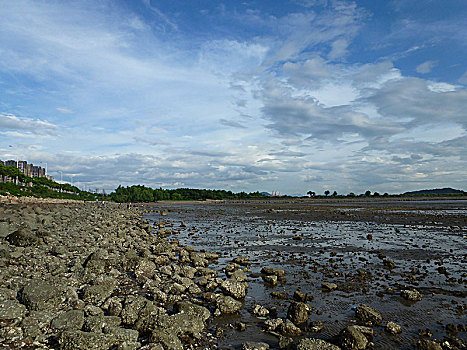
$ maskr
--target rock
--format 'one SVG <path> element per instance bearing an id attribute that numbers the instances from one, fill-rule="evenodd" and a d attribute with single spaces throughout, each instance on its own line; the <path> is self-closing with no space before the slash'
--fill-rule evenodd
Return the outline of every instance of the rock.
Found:
<path id="1" fill-rule="evenodd" d="M 235 325 L 235 329 L 238 331 L 242 332 L 246 330 L 246 324 L 242 322 L 236 322 Z"/>
<path id="2" fill-rule="evenodd" d="M 303 236 L 297 235 L 293 237 L 293 240 L 302 241 L 303 240 Z"/>
<path id="3" fill-rule="evenodd" d="M 111 296 L 117 285 L 117 283 L 115 279 L 111 277 L 105 277 L 105 278 L 94 281 L 95 285 L 89 286 L 84 289 L 83 300 L 88 303 L 91 303 L 95 305 L 101 305 L 105 300 Z"/>
<path id="4" fill-rule="evenodd" d="M 321 331 L 324 327 L 324 324 L 320 321 L 311 321 L 308 327 L 308 331 L 312 332 L 313 333 L 317 333 Z"/>
<path id="5" fill-rule="evenodd" d="M 70 310 L 63 313 L 58 316 L 52 321 L 51 326 L 53 328 L 61 330 L 67 329 L 70 330 L 79 330 L 83 327 L 84 321 L 84 311 L 80 310 Z"/>
<path id="6" fill-rule="evenodd" d="M 268 315 L 269 315 L 269 310 L 262 306 L 257 304 L 257 306 L 256 304 L 253 310 L 253 313 L 257 316 L 264 317 Z"/>
<path id="7" fill-rule="evenodd" d="M 309 313 L 311 312 L 312 308 L 308 305 L 306 303 L 298 302 L 294 302 L 289 306 L 287 314 L 287 319 L 291 320 L 293 323 L 297 325 L 305 323 L 308 319 Z"/>
<path id="8" fill-rule="evenodd" d="M 26 312 L 26 307 L 18 302 L 17 300 L 4 300 L 0 302 L 0 327 L 9 326 L 13 326 L 20 322 L 24 316 Z"/>
<path id="9" fill-rule="evenodd" d="M 337 284 L 328 282 L 323 282 L 321 286 L 321 288 L 328 291 L 332 291 L 336 289 L 337 289 Z"/>
<path id="10" fill-rule="evenodd" d="M 156 264 L 151 261 L 147 259 L 140 259 L 138 262 L 137 266 L 135 269 L 135 276 L 138 278 L 142 276 L 149 278 L 153 277 L 156 271 Z"/>
<path id="11" fill-rule="evenodd" d="M 242 299 L 246 296 L 247 292 L 247 284 L 243 282 L 238 282 L 234 280 L 228 279 L 222 282 L 220 286 L 223 292 L 237 299 Z"/>
<path id="12" fill-rule="evenodd" d="M 390 333 L 394 335 L 399 334 L 402 332 L 402 327 L 399 325 L 391 321 L 389 321 L 386 326 L 385 330 Z"/>
<path id="13" fill-rule="evenodd" d="M 396 267 L 395 263 L 391 260 L 386 258 L 386 259 L 383 260 L 383 264 L 387 269 L 391 270 L 395 268 Z"/>
<path id="14" fill-rule="evenodd" d="M 356 311 L 355 309 L 357 319 L 366 325 L 380 325 L 382 322 L 382 317 L 380 313 L 374 309 L 366 305 L 362 304 L 361 304 L 357 306 Z"/>
<path id="15" fill-rule="evenodd" d="M 265 282 L 270 285 L 274 286 L 278 284 L 278 277 L 275 275 L 263 275 L 262 277 Z"/>
<path id="16" fill-rule="evenodd" d="M 301 339 L 296 348 L 298 350 L 339 350 L 341 349 L 337 346 L 320 339 L 306 338 L 302 339 Z"/>
<path id="17" fill-rule="evenodd" d="M 277 319 L 270 319 L 264 322 L 264 324 L 266 328 L 266 330 L 270 331 L 274 331 L 281 325 L 282 325 L 284 321 L 281 319 L 279 318 L 275 318 Z"/>
<path id="18" fill-rule="evenodd" d="M 236 312 L 241 308 L 243 304 L 241 302 L 236 300 L 229 296 L 222 296 L 217 299 L 217 303 L 216 305 L 219 311 L 223 314 L 235 313 Z"/>
<path id="19" fill-rule="evenodd" d="M 36 279 L 32 281 L 22 289 L 20 301 L 30 310 L 47 310 L 51 309 L 56 310 L 60 307 L 64 300 L 61 290 L 56 287 L 50 283 L 44 282 L 46 281 Z"/>
<path id="20" fill-rule="evenodd" d="M 275 291 L 277 292 L 271 292 L 271 296 L 274 298 L 279 299 L 286 300 L 288 299 L 288 295 L 284 292 L 279 292 Z"/>
<path id="21" fill-rule="evenodd" d="M 349 326 L 342 330 L 339 335 L 338 340 L 340 346 L 345 350 L 355 350 L 366 349 L 369 343 L 368 339 L 365 336 L 357 327 L 353 326 Z"/>
<path id="22" fill-rule="evenodd" d="M 60 349 L 67 350 L 86 350 L 90 349 L 97 350 L 106 350 L 111 348 L 115 344 L 115 340 L 113 336 L 99 333 L 85 332 L 77 330 L 73 330 L 69 331 L 63 331 L 59 339 Z"/>
<path id="23" fill-rule="evenodd" d="M 280 331 L 282 335 L 287 336 L 292 336 L 290 337 L 299 336 L 302 334 L 302 331 L 293 323 L 288 319 L 280 326 Z"/>
<path id="24" fill-rule="evenodd" d="M 244 271 L 239 269 L 230 274 L 230 278 L 236 281 L 240 282 L 244 282 L 247 278 L 247 277 Z"/>
<path id="25" fill-rule="evenodd" d="M 417 342 L 417 349 L 420 350 L 441 350 L 443 349 L 442 346 L 438 343 L 434 341 L 422 339 Z"/>
<path id="26" fill-rule="evenodd" d="M 248 266 L 252 264 L 249 259 L 249 258 L 241 256 L 237 257 L 232 261 L 235 263 L 242 266 Z"/>
<path id="27" fill-rule="evenodd" d="M 411 301 L 420 301 L 422 298 L 422 296 L 418 291 L 414 290 L 402 290 L 401 292 L 401 296 L 405 299 Z"/>
<path id="28" fill-rule="evenodd" d="M 262 274 L 269 275 L 274 275 L 278 277 L 278 278 L 282 278 L 285 276 L 285 272 L 283 269 L 269 268 L 263 267 L 261 271 Z"/>
<path id="29" fill-rule="evenodd" d="M 32 232 L 31 231 L 20 228 L 7 236 L 6 239 L 10 244 L 21 247 L 25 247 L 30 246 L 37 245 L 40 243 L 40 239 Z"/>
<path id="30" fill-rule="evenodd" d="M 158 343 L 163 345 L 163 349 L 178 350 L 183 350 L 183 347 L 182 343 L 176 334 L 170 332 L 170 331 L 162 329 L 158 329 L 153 331 L 150 337 L 150 342 L 154 343 Z"/>
<path id="31" fill-rule="evenodd" d="M 279 344 L 278 344 L 280 349 L 289 349 L 293 343 L 293 339 L 289 337 L 284 336 L 280 336 L 279 339 Z"/>
<path id="32" fill-rule="evenodd" d="M 110 316 L 98 315 L 96 316 L 90 316 L 86 317 L 84 322 L 83 329 L 88 332 L 101 333 L 105 327 L 118 327 L 121 323 L 121 318 L 114 316 Z"/>
<path id="33" fill-rule="evenodd" d="M 103 333 L 106 334 L 111 334 L 115 339 L 117 341 L 120 343 L 126 342 L 130 343 L 134 343 L 137 342 L 139 335 L 138 331 L 131 329 L 129 329 L 106 325 L 103 329 Z"/>
<path id="34" fill-rule="evenodd" d="M 269 349 L 269 345 L 267 343 L 261 342 L 247 342 L 243 344 L 242 349 L 245 350 L 267 350 Z"/>
<path id="35" fill-rule="evenodd" d="M 300 291 L 302 290 L 298 289 L 294 292 L 293 299 L 296 301 L 302 302 L 306 302 L 314 299 L 313 298 L 313 297 L 309 295 L 302 292 Z"/>

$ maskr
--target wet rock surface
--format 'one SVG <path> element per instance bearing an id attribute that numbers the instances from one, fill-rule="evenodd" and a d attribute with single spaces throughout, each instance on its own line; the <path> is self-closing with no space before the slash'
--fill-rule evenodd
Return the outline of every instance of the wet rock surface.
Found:
<path id="1" fill-rule="evenodd" d="M 448 203 L 436 212 L 436 205 L 430 204 L 424 214 L 418 206 L 416 214 L 399 203 L 354 210 L 355 202 L 311 206 L 304 202 L 283 202 L 253 201 L 245 202 L 162 204 L 130 209 L 110 203 L 103 207 L 92 204 L 48 204 L 8 205 L 0 207 L 0 348 L 101 349 L 176 349 L 241 348 L 338 349 L 396 348 L 407 349 L 462 349 L 466 344 L 465 287 L 466 226 L 465 207 Z"/>

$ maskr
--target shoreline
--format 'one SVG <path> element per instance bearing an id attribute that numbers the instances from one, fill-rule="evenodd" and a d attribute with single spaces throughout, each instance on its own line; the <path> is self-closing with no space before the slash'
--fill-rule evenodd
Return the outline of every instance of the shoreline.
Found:
<path id="1" fill-rule="evenodd" d="M 321 219 L 323 227 L 353 218 L 347 214 L 340 217 L 341 207 L 311 205 L 303 207 L 304 201 L 278 202 L 252 200 L 244 201 L 155 203 L 130 209 L 115 203 L 103 206 L 94 203 L 41 201 L 0 206 L 0 305 L 0 345 L 13 349 L 31 346 L 59 349 L 140 349 L 184 348 L 199 349 L 217 348 L 222 342 L 222 333 L 235 332 L 234 336 L 254 334 L 262 344 L 249 344 L 253 350 L 270 345 L 294 346 L 317 342 L 322 346 L 352 349 L 344 344 L 360 339 L 365 348 L 369 347 L 373 337 L 367 332 L 386 332 L 379 320 L 375 325 L 368 314 L 379 315 L 379 310 L 363 308 L 363 316 L 357 316 L 358 328 L 343 324 L 340 332 L 331 327 L 334 338 L 313 333 L 312 327 L 322 327 L 319 323 L 307 323 L 318 300 L 313 301 L 299 291 L 281 294 L 275 287 L 296 289 L 293 272 L 260 259 L 250 260 L 241 254 L 243 241 L 236 245 L 241 250 L 211 249 L 209 245 L 195 248 L 182 244 L 182 240 L 195 242 L 203 237 L 196 227 L 197 223 L 213 222 L 215 232 L 224 224 L 226 232 L 231 232 L 226 224 L 244 221 L 249 225 L 254 221 L 264 224 L 286 222 L 289 242 L 306 242 L 298 227 L 293 230 L 288 226 L 294 221 L 313 225 Z M 369 275 L 354 275 L 349 283 L 327 280 L 323 288 L 339 291 L 335 297 L 360 286 L 365 286 L 374 279 Z M 258 288 L 279 292 L 282 314 L 269 304 L 249 305 Z M 331 276 L 336 263 L 333 259 L 347 252 L 345 244 L 342 248 L 328 247 L 338 251 L 325 259 L 318 258 L 320 268 Z M 374 213 L 373 202 L 353 219 L 365 225 Z M 422 224 L 422 213 L 412 217 L 395 212 L 405 225 L 412 223 L 415 216 L 417 224 Z M 454 233 L 464 232 L 466 215 L 459 216 L 464 225 L 454 229 Z M 420 346 L 433 346 L 434 341 L 421 337 Z M 460 291 L 446 296 L 451 299 L 466 296 Z M 465 332 L 465 324 L 455 324 L 458 331 Z M 226 220 L 222 225 L 215 216 L 217 212 Z M 429 289 L 417 288 L 423 293 L 433 293 Z M 449 215 L 444 219 L 453 221 L 456 216 Z M 437 219 L 444 225 L 442 217 L 436 214 Z M 361 256 L 365 264 L 370 258 Z M 212 244 L 217 240 L 205 237 Z M 343 315 L 335 314 L 336 321 Z M 374 254 L 370 249 L 364 254 Z"/>

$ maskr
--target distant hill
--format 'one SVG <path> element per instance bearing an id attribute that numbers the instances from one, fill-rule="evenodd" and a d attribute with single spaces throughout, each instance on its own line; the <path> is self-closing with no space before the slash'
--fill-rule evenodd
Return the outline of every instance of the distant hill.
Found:
<path id="1" fill-rule="evenodd" d="M 407 192 L 404 193 L 404 195 L 414 195 L 433 194 L 462 194 L 467 193 L 461 190 L 457 190 L 452 188 L 444 188 L 440 189 L 434 189 L 422 190 Z"/>
<path id="2" fill-rule="evenodd" d="M 260 194 L 264 196 L 271 196 L 271 194 L 267 192 L 261 192 Z"/>

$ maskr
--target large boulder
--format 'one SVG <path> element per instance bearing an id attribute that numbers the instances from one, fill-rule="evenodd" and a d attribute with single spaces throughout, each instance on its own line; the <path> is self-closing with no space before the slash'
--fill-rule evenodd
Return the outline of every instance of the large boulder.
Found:
<path id="1" fill-rule="evenodd" d="M 243 304 L 239 301 L 229 296 L 222 296 L 217 299 L 216 305 L 218 310 L 223 314 L 229 314 L 237 312 L 241 308 Z"/>
<path id="2" fill-rule="evenodd" d="M 311 312 L 311 307 L 305 303 L 301 302 L 293 302 L 289 307 L 287 314 L 287 319 L 291 320 L 294 324 L 298 325 L 307 322 L 309 314 L 310 310 Z"/>
<path id="3" fill-rule="evenodd" d="M 28 246 L 37 245 L 41 242 L 40 238 L 31 231 L 29 230 L 25 230 L 21 228 L 19 228 L 19 229 L 9 234 L 6 238 L 7 241 L 11 244 L 17 246 L 24 247 Z"/>
<path id="4" fill-rule="evenodd" d="M 53 328 L 63 330 L 61 329 L 79 330 L 83 327 L 84 321 L 84 311 L 80 310 L 70 310 L 60 314 L 52 321 L 51 326 Z"/>
<path id="5" fill-rule="evenodd" d="M 226 279 L 221 283 L 220 287 L 224 293 L 233 297 L 237 299 L 242 299 L 246 296 L 247 292 L 247 284 L 244 282 L 239 282 L 232 279 Z"/>
<path id="6" fill-rule="evenodd" d="M 64 295 L 63 290 L 52 283 L 37 279 L 32 281 L 27 285 L 23 289 L 21 293 L 21 302 L 30 310 L 56 310 L 60 308 L 65 299 Z"/>

